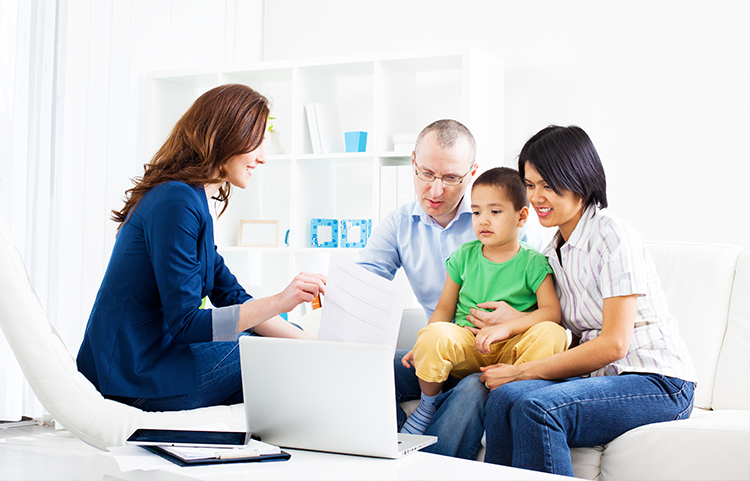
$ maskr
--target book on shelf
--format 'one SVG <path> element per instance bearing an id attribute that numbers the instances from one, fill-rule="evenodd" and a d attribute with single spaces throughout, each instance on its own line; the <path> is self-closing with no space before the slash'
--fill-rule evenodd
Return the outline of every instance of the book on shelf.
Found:
<path id="1" fill-rule="evenodd" d="M 397 179 L 398 181 L 396 166 L 382 166 L 380 169 L 380 198 L 379 219 L 382 221 L 389 213 L 397 208 Z"/>
<path id="2" fill-rule="evenodd" d="M 324 103 L 309 103 L 305 106 L 308 123 L 312 148 L 314 154 L 320 154 L 341 153 L 345 152 L 344 132 L 341 128 L 338 111 L 335 105 Z"/>
<path id="3" fill-rule="evenodd" d="M 411 164 L 406 165 L 390 166 L 382 166 L 380 169 L 380 220 L 384 219 L 390 212 L 407 203 L 413 201 L 415 197 L 414 192 L 413 175 L 414 175 Z"/>
<path id="4" fill-rule="evenodd" d="M 315 103 L 309 103 L 305 105 L 306 114 L 308 122 L 309 132 L 311 141 L 312 151 L 315 154 L 322 154 L 322 149 L 320 139 L 319 126 L 318 128 L 317 117 L 315 111 Z"/>

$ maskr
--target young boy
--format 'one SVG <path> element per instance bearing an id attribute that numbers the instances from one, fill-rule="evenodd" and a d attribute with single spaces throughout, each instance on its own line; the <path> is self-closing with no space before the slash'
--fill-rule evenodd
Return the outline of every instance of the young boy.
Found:
<path id="1" fill-rule="evenodd" d="M 518 239 L 519 232 L 529 215 L 525 186 L 516 170 L 500 166 L 486 171 L 475 180 L 471 191 L 472 225 L 478 239 L 462 245 L 446 260 L 447 274 L 445 284 L 436 308 L 426 327 L 420 331 L 414 349 L 401 359 L 406 368 L 413 362 L 422 392 L 420 404 L 403 425 L 402 433 L 423 434 L 437 408 L 436 400 L 449 374 L 459 379 L 480 371 L 480 367 L 501 363 L 517 364 L 546 357 L 567 349 L 567 336 L 560 324 L 561 310 L 547 258 Z M 479 329 L 466 319 L 470 310 L 487 301 L 503 301 L 524 315 L 513 319 L 506 319 L 498 324 Z"/>

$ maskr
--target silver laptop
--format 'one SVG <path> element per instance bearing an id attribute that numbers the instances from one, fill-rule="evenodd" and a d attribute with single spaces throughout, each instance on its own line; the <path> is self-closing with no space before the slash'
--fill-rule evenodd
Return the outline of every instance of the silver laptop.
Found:
<path id="1" fill-rule="evenodd" d="M 289 448 L 389 458 L 397 458 L 435 443 L 438 437 L 397 434 L 393 359 L 393 350 L 385 345 L 298 340 L 244 336 L 240 338 L 241 365 L 247 432 L 260 436 L 263 442 Z"/>

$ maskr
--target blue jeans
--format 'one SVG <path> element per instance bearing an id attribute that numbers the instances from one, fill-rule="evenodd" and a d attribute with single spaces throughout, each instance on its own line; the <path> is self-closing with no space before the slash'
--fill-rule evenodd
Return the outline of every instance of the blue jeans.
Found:
<path id="1" fill-rule="evenodd" d="M 213 342 L 195 343 L 190 345 L 194 357 L 197 379 L 197 391 L 189 394 L 158 398 L 135 398 L 108 396 L 106 397 L 138 408 L 144 411 L 172 411 L 187 410 L 216 405 L 229 405 L 243 402 L 239 349 L 239 341 L 226 341 L 224 342 Z M 256 335 L 251 332 L 241 332 L 238 337 L 245 335 Z"/>
<path id="2" fill-rule="evenodd" d="M 485 423 L 487 434 L 486 462 L 569 476 L 573 476 L 570 447 L 589 447 L 606 444 L 627 431 L 645 424 L 688 418 L 692 410 L 694 383 L 656 374 L 625 373 L 618 376 L 605 376 L 586 378 L 574 378 L 555 381 L 533 380 L 508 383 L 491 391 L 487 399 Z"/>
<path id="3" fill-rule="evenodd" d="M 481 374 L 477 373 L 466 377 L 459 381 L 452 377 L 448 378 L 443 387 L 443 393 L 438 396 L 437 401 L 438 409 L 427 428 L 425 434 L 439 437 L 437 443 L 422 450 L 426 452 L 468 459 L 476 459 L 484 429 L 485 400 L 489 391 L 479 379 Z M 414 368 L 405 368 L 400 361 L 409 350 L 396 350 L 394 364 L 397 410 L 397 426 L 399 430 L 408 417 L 398 403 L 420 398 L 421 392 Z"/>
<path id="4" fill-rule="evenodd" d="M 244 402 L 239 351 L 239 338 L 246 335 L 257 336 L 252 328 L 238 334 L 237 341 L 195 343 L 190 345 L 195 362 L 198 389 L 195 393 L 161 398 L 134 398 L 115 396 L 104 396 L 110 399 L 136 407 L 144 411 L 172 411 L 187 410 L 217 405 L 230 405 Z M 295 323 L 289 323 L 301 330 L 300 326 Z"/>

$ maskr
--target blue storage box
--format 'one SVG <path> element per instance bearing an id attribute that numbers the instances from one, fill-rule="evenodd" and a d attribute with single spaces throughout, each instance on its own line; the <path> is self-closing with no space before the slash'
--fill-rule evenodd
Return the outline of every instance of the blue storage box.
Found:
<path id="1" fill-rule="evenodd" d="M 367 132 L 361 131 L 355 131 L 351 132 L 345 132 L 345 144 L 346 152 L 365 152 L 366 150 Z"/>

